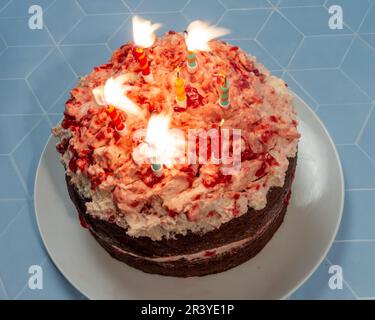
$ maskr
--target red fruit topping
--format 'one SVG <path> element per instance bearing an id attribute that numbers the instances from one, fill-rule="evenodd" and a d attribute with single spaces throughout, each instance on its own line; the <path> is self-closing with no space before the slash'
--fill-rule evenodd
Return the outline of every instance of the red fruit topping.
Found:
<path id="1" fill-rule="evenodd" d="M 176 211 L 172 210 L 168 210 L 168 215 L 173 218 L 177 216 L 178 214 Z"/>
<path id="2" fill-rule="evenodd" d="M 187 85 L 185 89 L 186 94 L 187 98 L 187 107 L 197 108 L 198 107 L 202 105 L 203 101 L 203 96 L 198 93 L 197 89 L 188 85 Z"/>
<path id="3" fill-rule="evenodd" d="M 156 184 L 157 184 L 163 180 L 164 176 L 164 174 L 159 177 L 158 177 L 155 175 L 150 167 L 143 173 L 139 173 L 139 175 L 143 182 L 150 188 L 151 188 Z"/>
<path id="4" fill-rule="evenodd" d="M 88 229 L 88 225 L 85 218 L 82 214 L 79 213 L 78 215 L 80 223 L 80 225 L 84 228 Z"/>
<path id="5" fill-rule="evenodd" d="M 213 254 L 214 256 L 216 252 L 214 250 L 212 251 L 205 251 L 204 256 L 209 257 L 213 256 Z"/>
<path id="6" fill-rule="evenodd" d="M 116 142 L 120 140 L 121 136 L 116 130 L 113 132 L 113 136 Z"/>
<path id="7" fill-rule="evenodd" d="M 261 142 L 262 142 L 266 144 L 274 134 L 276 132 L 269 130 L 267 130 L 262 133 L 260 138 Z"/>
<path id="8" fill-rule="evenodd" d="M 171 35 L 176 34 L 176 31 L 172 30 L 169 30 L 168 33 L 169 34 Z"/>
<path id="9" fill-rule="evenodd" d="M 233 199 L 238 200 L 240 198 L 240 194 L 238 193 L 236 193 L 233 197 Z"/>
<path id="10" fill-rule="evenodd" d="M 232 46 L 230 49 L 230 51 L 236 51 L 240 48 L 237 46 Z"/>
<path id="11" fill-rule="evenodd" d="M 180 171 L 187 173 L 187 180 L 189 184 L 189 187 L 191 187 L 193 183 L 196 176 L 195 172 L 192 165 L 188 165 L 181 168 Z"/>
<path id="12" fill-rule="evenodd" d="M 290 201 L 291 195 L 291 190 L 289 190 L 289 191 L 285 197 L 283 203 L 284 201 L 284 204 L 288 205 Z"/>
<path id="13" fill-rule="evenodd" d="M 70 160 L 69 164 L 69 168 L 72 172 L 76 172 L 78 168 L 77 161 L 77 159 L 78 158 L 74 157 Z"/>
<path id="14" fill-rule="evenodd" d="M 231 180 L 231 175 L 223 175 L 221 172 L 215 176 L 204 177 L 203 180 L 203 185 L 207 188 L 211 188 L 217 185 L 218 184 L 226 184 L 230 182 Z"/>
<path id="15" fill-rule="evenodd" d="M 207 216 L 210 217 L 214 216 L 216 213 L 215 211 L 211 211 L 209 212 L 208 212 Z"/>
<path id="16" fill-rule="evenodd" d="M 104 139 L 105 139 L 105 134 L 101 131 L 96 135 L 96 139 L 99 141 L 100 141 Z"/>
<path id="17" fill-rule="evenodd" d="M 278 118 L 274 115 L 272 115 L 269 117 L 272 122 L 278 122 Z"/>
<path id="18" fill-rule="evenodd" d="M 64 138 L 61 142 L 62 143 L 60 143 L 56 145 L 56 149 L 60 154 L 64 154 L 67 150 L 69 145 L 69 139 Z"/>
<path id="19" fill-rule="evenodd" d="M 241 161 L 243 161 L 252 160 L 256 158 L 256 154 L 252 151 L 250 147 L 246 148 L 243 152 L 242 150 L 241 157 Z"/>
<path id="20" fill-rule="evenodd" d="M 260 167 L 256 172 L 256 174 L 255 172 L 256 177 L 261 177 L 265 175 L 267 167 L 267 163 L 266 162 L 262 162 L 261 166 Z"/>
<path id="21" fill-rule="evenodd" d="M 64 118 L 61 124 L 62 128 L 67 129 L 73 126 L 77 126 L 77 122 L 74 120 L 70 120 L 65 118 L 65 120 Z"/>

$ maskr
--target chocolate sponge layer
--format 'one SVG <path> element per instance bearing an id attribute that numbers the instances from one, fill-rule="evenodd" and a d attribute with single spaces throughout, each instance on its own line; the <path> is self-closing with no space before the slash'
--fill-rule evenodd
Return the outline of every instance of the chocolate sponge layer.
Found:
<path id="1" fill-rule="evenodd" d="M 84 199 L 69 181 L 69 177 L 66 177 L 69 194 L 79 213 L 80 219 L 84 220 L 96 240 L 115 258 L 145 272 L 179 277 L 200 276 L 223 271 L 241 264 L 254 256 L 266 245 L 283 221 L 286 212 L 290 190 L 295 172 L 297 157 L 289 159 L 289 166 L 286 174 L 284 186 L 272 188 L 268 193 L 266 207 L 260 211 L 249 208 L 247 213 L 222 225 L 217 229 L 203 234 L 189 233 L 185 236 L 177 235 L 175 239 L 164 239 L 160 241 L 154 241 L 146 237 L 132 237 L 126 234 L 126 230 L 113 223 L 94 218 L 86 212 L 86 203 L 90 199 Z M 222 246 L 246 238 L 250 239 L 245 245 L 219 255 L 214 255 L 201 259 L 189 260 L 183 259 L 166 262 L 157 262 L 142 258 L 156 258 L 190 254 L 203 251 L 211 251 Z"/>

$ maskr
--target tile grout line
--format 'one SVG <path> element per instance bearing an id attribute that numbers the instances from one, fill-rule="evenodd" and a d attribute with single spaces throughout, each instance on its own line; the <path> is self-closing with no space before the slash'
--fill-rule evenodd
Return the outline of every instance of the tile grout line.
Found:
<path id="1" fill-rule="evenodd" d="M 132 13 L 133 15 L 133 12 L 129 5 L 125 2 L 127 1 L 121 0 L 120 0 L 127 9 L 131 15 Z"/>
<path id="2" fill-rule="evenodd" d="M 52 54 L 55 49 L 54 46 L 50 46 L 51 49 L 50 50 L 42 60 L 23 78 L 26 80 L 31 76 L 33 72 L 37 70 L 43 63 L 47 61 L 47 60 Z"/>
<path id="3" fill-rule="evenodd" d="M 345 52 L 343 57 L 339 65 L 339 68 L 341 68 L 349 52 L 352 48 L 356 38 L 359 37 L 357 31 L 359 31 L 364 22 L 368 15 L 372 6 L 372 4 L 370 4 L 366 11 L 366 12 L 363 17 L 362 20 L 359 25 L 356 32 L 353 32 L 354 34 L 353 38 L 346 52 Z"/>
<path id="4" fill-rule="evenodd" d="M 15 294 L 14 300 L 17 300 L 22 294 L 23 293 L 24 293 L 28 285 L 28 281 L 26 281 L 26 283 L 24 285 L 16 295 Z M 38 264 L 42 267 L 44 266 L 47 261 L 48 257 L 48 253 L 47 256 Z"/>
<path id="5" fill-rule="evenodd" d="M 7 231 L 15 220 L 17 219 L 18 215 L 20 215 L 22 211 L 26 208 L 27 208 L 29 200 L 25 199 L 26 203 L 21 206 L 21 207 L 12 218 L 4 229 L 0 233 L 0 239 L 5 235 Z"/>
<path id="6" fill-rule="evenodd" d="M 345 191 L 350 192 L 356 192 L 371 191 L 375 191 L 375 188 L 347 188 L 349 189 L 345 189 Z"/>
<path id="7" fill-rule="evenodd" d="M 345 277 L 344 275 L 342 279 L 344 283 L 348 288 L 357 300 L 359 299 L 359 296 L 353 289 L 345 279 Z M 332 265 L 334 264 L 330 261 L 328 257 L 325 258 L 330 265 Z"/>
<path id="8" fill-rule="evenodd" d="M 14 0 L 9 0 L 9 2 L 4 5 L 4 6 L 0 11 L 1 14 L 4 10 L 5 12 L 5 10 L 13 1 Z"/>
<path id="9" fill-rule="evenodd" d="M 369 94 L 360 87 L 359 84 L 350 77 L 349 76 L 347 73 L 340 68 L 338 68 L 338 71 L 342 73 L 349 81 L 357 87 L 357 89 L 358 89 L 370 100 L 367 102 L 371 103 L 373 100 L 373 98 L 369 96 Z"/>
<path id="10" fill-rule="evenodd" d="M 37 103 L 43 114 L 44 115 L 46 115 L 46 111 L 41 103 L 39 98 L 36 94 L 34 90 L 31 86 L 28 80 L 29 79 L 26 79 L 24 80 L 31 93 L 34 97 L 36 99 Z"/>
<path id="11" fill-rule="evenodd" d="M 43 114 L 40 119 L 36 122 L 25 136 L 21 138 L 18 142 L 8 154 L 7 154 L 8 156 L 13 155 L 13 154 L 20 146 L 28 137 L 42 122 L 44 117 L 47 115 L 45 114 Z"/>
<path id="12" fill-rule="evenodd" d="M 15 170 L 16 174 L 17 175 L 24 190 L 28 200 L 32 199 L 31 198 L 31 196 L 28 190 L 27 185 L 20 171 L 12 154 L 10 154 L 9 157 L 10 160 L 14 170 Z"/>
<path id="13" fill-rule="evenodd" d="M 355 239 L 347 240 L 342 239 L 338 240 L 334 240 L 335 243 L 370 243 L 375 242 L 375 239 Z"/>
<path id="14" fill-rule="evenodd" d="M 110 49 L 108 44 L 114 37 L 125 25 L 128 21 L 132 15 L 128 15 L 128 16 L 120 25 L 107 40 L 105 43 L 108 47 Z M 111 51 L 112 53 L 112 50 Z"/>
<path id="15" fill-rule="evenodd" d="M 289 71 L 290 70 L 285 70 L 285 74 L 289 76 L 298 86 L 315 104 L 315 109 L 318 105 L 319 107 L 319 104 L 317 100 L 311 96 L 311 95 L 293 76 Z"/>
<path id="16" fill-rule="evenodd" d="M 367 125 L 372 113 L 375 109 L 375 104 L 371 104 L 373 105 L 371 106 L 361 128 L 358 133 L 358 135 L 355 140 L 355 143 L 358 145 L 362 137 L 364 131 L 367 126 Z"/>
<path id="17" fill-rule="evenodd" d="M 369 162 L 372 162 L 375 166 L 375 160 L 370 157 L 370 156 L 360 145 L 356 145 L 357 148 L 364 154 L 366 158 L 369 158 L 367 159 L 371 161 Z"/>
<path id="18" fill-rule="evenodd" d="M 1 277 L 0 275 L 0 290 L 1 288 L 5 295 L 5 300 L 10 300 L 10 298 L 5 286 L 3 281 Z"/>

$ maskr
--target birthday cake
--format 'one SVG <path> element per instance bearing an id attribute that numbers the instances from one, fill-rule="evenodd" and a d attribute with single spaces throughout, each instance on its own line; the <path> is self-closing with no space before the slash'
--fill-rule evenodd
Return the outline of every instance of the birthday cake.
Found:
<path id="1" fill-rule="evenodd" d="M 113 257 L 145 272 L 179 277 L 198 276 L 220 272 L 239 265 L 257 254 L 273 236 L 283 221 L 291 194 L 291 187 L 295 171 L 299 136 L 293 102 L 293 95 L 282 80 L 274 76 L 263 66 L 239 48 L 218 40 L 210 40 L 208 51 L 199 51 L 193 56 L 196 70 L 190 71 L 191 63 L 183 34 L 170 31 L 146 49 L 137 51 L 133 43 L 128 43 L 115 50 L 109 62 L 95 68 L 71 90 L 71 97 L 66 103 L 63 121 L 52 131 L 58 139 L 57 148 L 66 171 L 66 182 L 70 196 L 78 211 L 81 225 L 88 229 L 102 247 Z M 227 161 L 221 161 L 227 148 Z M 153 153 L 145 150 L 154 144 Z"/>

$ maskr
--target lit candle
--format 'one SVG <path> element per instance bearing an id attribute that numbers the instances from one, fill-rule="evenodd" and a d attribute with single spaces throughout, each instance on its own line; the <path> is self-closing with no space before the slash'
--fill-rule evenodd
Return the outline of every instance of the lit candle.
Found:
<path id="1" fill-rule="evenodd" d="M 120 134 L 124 135 L 126 131 L 126 127 L 124 122 L 123 115 L 119 112 L 118 112 L 114 106 L 111 105 L 107 107 L 106 111 L 107 113 L 111 119 L 115 127 L 116 131 Z"/>
<path id="2" fill-rule="evenodd" d="M 162 164 L 156 163 L 156 159 L 153 159 L 153 163 L 151 164 L 151 168 L 155 176 L 158 177 L 162 176 L 163 172 L 163 168 Z"/>
<path id="3" fill-rule="evenodd" d="M 179 68 L 177 68 L 177 76 L 175 80 L 176 99 L 177 103 L 180 108 L 186 108 L 187 99 L 186 98 L 185 86 L 184 81 L 180 76 Z"/>
<path id="4" fill-rule="evenodd" d="M 133 16 L 132 20 L 133 26 L 133 35 L 135 46 L 133 53 L 134 56 L 139 63 L 141 67 L 143 76 L 145 81 L 149 82 L 153 81 L 153 77 L 147 57 L 144 48 L 148 48 L 152 46 L 156 38 L 154 31 L 155 32 L 159 27 L 160 29 L 161 24 L 153 24 L 149 21 L 137 16 Z"/>
<path id="5" fill-rule="evenodd" d="M 230 86 L 226 76 L 224 75 L 220 75 L 220 76 L 222 79 L 222 83 L 220 86 L 220 94 L 219 103 L 222 108 L 226 109 L 228 108 L 230 104 L 229 95 L 229 90 Z"/>
<path id="6" fill-rule="evenodd" d="M 142 47 L 134 47 L 133 52 L 133 54 L 135 58 L 139 63 L 142 71 L 142 75 L 146 82 L 152 82 L 153 80 L 153 76 L 151 72 L 149 63 L 144 50 Z"/>
<path id="7" fill-rule="evenodd" d="M 194 51 L 190 50 L 188 50 L 187 55 L 188 53 L 187 64 L 187 68 L 189 73 L 194 73 L 196 70 L 198 65 L 196 57 L 196 53 Z M 185 39 L 187 42 L 188 35 L 188 31 L 184 30 Z"/>
<path id="8" fill-rule="evenodd" d="M 209 41 L 215 38 L 230 33 L 227 29 L 214 26 L 210 26 L 208 23 L 201 21 L 197 20 L 190 23 L 186 31 L 184 31 L 185 41 L 187 48 L 188 53 L 187 66 L 189 72 L 193 73 L 197 70 L 198 64 L 196 54 L 199 51 L 210 51 Z"/>

